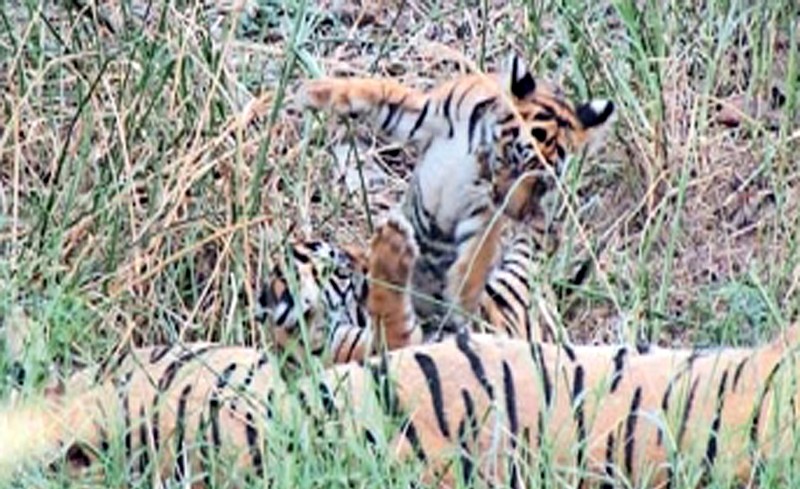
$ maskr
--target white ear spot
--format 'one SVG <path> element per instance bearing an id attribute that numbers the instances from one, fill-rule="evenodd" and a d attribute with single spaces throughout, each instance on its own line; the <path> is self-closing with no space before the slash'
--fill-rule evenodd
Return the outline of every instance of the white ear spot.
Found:
<path id="1" fill-rule="evenodd" d="M 590 102 L 590 106 L 595 113 L 600 114 L 604 113 L 608 107 L 611 102 L 607 100 L 594 100 Z"/>

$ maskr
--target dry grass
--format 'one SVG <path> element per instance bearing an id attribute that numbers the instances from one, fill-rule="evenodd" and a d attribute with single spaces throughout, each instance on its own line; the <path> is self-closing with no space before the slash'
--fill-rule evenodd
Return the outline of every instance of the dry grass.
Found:
<path id="1" fill-rule="evenodd" d="M 491 69 L 513 49 L 527 56 L 541 77 L 563 86 L 572 97 L 606 96 L 617 101 L 619 116 L 614 134 L 596 157 L 572 165 L 564 182 L 565 200 L 575 212 L 553 209 L 564 222 L 564 246 L 547 266 L 546 278 L 557 282 L 568 274 L 574 255 L 592 249 L 598 257 L 597 272 L 569 303 L 557 304 L 564 325 L 578 341 L 605 341 L 646 336 L 666 344 L 694 342 L 754 343 L 800 313 L 800 168 L 800 118 L 798 114 L 800 30 L 797 4 L 791 1 L 671 3 L 624 0 L 587 3 L 578 1 L 433 3 L 414 0 L 384 2 L 332 1 L 286 3 L 263 0 L 180 3 L 146 1 L 53 3 L 8 0 L 0 11 L 0 312 L 7 326 L 0 344 L 14 355 L 0 355 L 1 391 L 8 389 L 12 356 L 34 375 L 55 359 L 68 364 L 96 361 L 129 340 L 137 343 L 204 338 L 247 344 L 265 341 L 251 313 L 256 290 L 288 238 L 323 237 L 342 243 L 367 243 L 369 218 L 399 199 L 415 157 L 404 148 L 388 147 L 371 134 L 299 114 L 292 98 L 299 79 L 324 73 L 391 76 L 424 88 L 473 64 Z"/>
<path id="2" fill-rule="evenodd" d="M 50 336 L 62 307 L 79 308 L 81 323 L 65 329 L 65 347 L 92 333 L 110 344 L 199 338 L 259 342 L 261 334 L 249 313 L 255 290 L 287 237 L 325 237 L 341 242 L 366 243 L 369 219 L 400 197 L 415 156 L 403 148 L 387 147 L 363 130 L 319 124 L 293 110 L 296 79 L 324 73 L 392 76 L 418 86 L 428 86 L 474 63 L 490 69 L 512 49 L 527 55 L 540 76 L 565 87 L 575 98 L 604 95 L 617 101 L 620 111 L 616 131 L 598 157 L 572 168 L 565 185 L 574 214 L 555 209 L 565 223 L 567 242 L 549 268 L 551 281 L 567 274 L 573 252 L 592 246 L 599 258 L 597 275 L 572 303 L 559 305 L 566 325 L 580 341 L 606 341 L 646 334 L 667 342 L 697 339 L 754 340 L 753 331 L 792 319 L 798 313 L 798 172 L 794 156 L 800 143 L 797 112 L 797 24 L 788 5 L 760 9 L 710 4 L 706 11 L 668 10 L 626 2 L 590 6 L 564 0 L 535 6 L 483 2 L 472 6 L 438 6 L 421 2 L 284 4 L 253 1 L 179 8 L 172 4 L 129 2 L 55 7 L 16 2 L 4 10 L 2 44 L 3 131 L 0 135 L 0 201 L 5 305 L 22 304 Z"/>

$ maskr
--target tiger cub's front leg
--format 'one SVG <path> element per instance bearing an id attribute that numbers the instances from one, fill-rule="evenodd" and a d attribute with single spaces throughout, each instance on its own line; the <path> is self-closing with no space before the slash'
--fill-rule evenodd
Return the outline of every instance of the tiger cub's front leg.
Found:
<path id="1" fill-rule="evenodd" d="M 418 252 L 410 223 L 399 213 L 391 213 L 386 221 L 378 227 L 370 244 L 368 268 L 369 288 L 367 303 L 375 339 L 383 343 L 390 350 L 420 343 L 422 339 L 422 332 L 416 320 L 411 297 L 408 290 Z"/>
<path id="2" fill-rule="evenodd" d="M 321 110 L 329 110 L 338 115 L 364 119 L 395 141 L 400 142 L 426 141 L 443 133 L 449 127 L 444 119 L 436 116 L 428 95 L 389 79 L 357 78 L 325 78 L 304 82 L 300 90 L 300 103 L 306 108 Z"/>

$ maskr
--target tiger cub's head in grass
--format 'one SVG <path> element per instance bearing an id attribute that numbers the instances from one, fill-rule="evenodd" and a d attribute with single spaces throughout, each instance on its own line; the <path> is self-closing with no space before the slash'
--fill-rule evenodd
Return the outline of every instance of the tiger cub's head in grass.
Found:
<path id="1" fill-rule="evenodd" d="M 291 244 L 285 260 L 273 267 L 267 282 L 259 294 L 256 320 L 267 323 L 272 341 L 276 347 L 294 358 L 304 348 L 315 356 L 325 356 L 326 348 L 330 347 L 337 328 L 364 328 L 368 326 L 365 308 L 368 287 L 366 277 L 366 257 L 356 248 L 338 247 L 324 241 L 308 241 Z"/>
<path id="2" fill-rule="evenodd" d="M 575 154 L 586 148 L 601 143 L 614 119 L 615 106 L 611 100 L 600 99 L 574 104 L 565 98 L 559 89 L 541 80 L 537 80 L 526 67 L 522 59 L 515 55 L 510 58 L 505 68 L 498 77 L 505 93 L 512 103 L 501 103 L 495 116 L 497 126 L 494 131 L 495 157 L 480 160 L 482 177 L 491 179 L 495 204 L 505 204 L 504 210 L 507 215 L 518 220 L 538 214 L 541 197 L 553 187 L 553 177 L 559 176 L 566 162 L 567 154 Z"/>

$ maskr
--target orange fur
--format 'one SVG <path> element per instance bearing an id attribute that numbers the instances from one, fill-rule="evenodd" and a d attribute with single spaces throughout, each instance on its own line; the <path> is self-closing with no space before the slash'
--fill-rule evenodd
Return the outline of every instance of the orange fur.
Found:
<path id="1" fill-rule="evenodd" d="M 417 293 L 429 297 L 415 300 L 415 311 L 425 323 L 441 314 L 442 308 L 429 299 L 441 296 L 464 314 L 457 314 L 458 322 L 481 311 L 501 307 L 487 291 L 492 270 L 501 265 L 501 251 L 505 244 L 503 230 L 505 218 L 521 221 L 540 221 L 545 217 L 540 203 L 563 165 L 567 153 L 577 150 L 598 138 L 612 118 L 613 104 L 604 100 L 574 106 L 546 84 L 537 82 L 515 56 L 505 74 L 468 74 L 441 83 L 425 93 L 389 79 L 355 78 L 326 78 L 304 82 L 298 97 L 305 108 L 329 110 L 337 115 L 360 118 L 394 141 L 419 145 L 421 153 L 403 209 L 423 252 L 416 262 L 412 281 Z M 527 323 L 502 328 L 507 331 L 530 332 Z M 522 290 L 518 296 L 530 298 L 530 290 Z M 505 303 L 516 302 L 512 296 L 505 295 Z M 492 315 L 498 316 L 503 311 L 487 311 Z"/>
<path id="2" fill-rule="evenodd" d="M 661 350 L 639 355 L 622 347 L 561 347 L 486 335 L 460 336 L 438 343 L 406 348 L 389 354 L 385 361 L 337 366 L 300 385 L 303 396 L 288 393 L 257 350 L 211 345 L 176 347 L 162 355 L 158 349 L 140 349 L 114 368 L 110 379 L 92 388 L 92 377 L 80 374 L 67 383 L 67 392 L 79 392 L 78 397 L 52 401 L 48 408 L 6 412 L 0 419 L 5 455 L 23 456 L 31 451 L 9 420 L 26 420 L 25 426 L 40 426 L 37 442 L 54 449 L 64 442 L 68 461 L 79 466 L 96 461 L 88 447 L 100 447 L 106 438 L 131 432 L 129 456 L 137 457 L 143 444 L 150 447 L 150 461 L 158 460 L 159 476 L 174 477 L 188 468 L 197 476 L 206 470 L 198 446 L 198 426 L 205 426 L 200 438 L 213 443 L 213 426 L 221 436 L 217 449 L 238 460 L 240 474 L 227 482 L 235 485 L 242 474 L 258 472 L 269 425 L 280 414 L 302 413 L 310 427 L 323 425 L 356 433 L 398 427 L 389 452 L 400 458 L 416 457 L 424 464 L 426 481 L 444 487 L 478 483 L 536 486 L 541 469 L 573 486 L 598 487 L 604 483 L 662 488 L 671 478 L 715 471 L 730 473 L 743 483 L 755 478 L 754 461 L 783 460 L 795 456 L 796 407 L 800 401 L 798 350 L 795 333 L 753 349 Z M 206 479 L 198 477 L 196 487 L 202 487 Z M 188 350 L 195 355 L 181 360 Z"/>
<path id="3" fill-rule="evenodd" d="M 295 289 L 287 272 L 277 269 L 269 282 L 263 306 L 272 318 L 271 331 L 274 343 L 282 350 L 295 352 L 307 338 L 306 349 L 332 363 L 364 360 L 383 346 L 394 349 L 421 342 L 421 330 L 413 312 L 407 289 L 411 276 L 411 269 L 418 252 L 411 236 L 412 232 L 404 222 L 389 219 L 377 229 L 368 251 L 353 246 L 337 247 L 325 242 L 296 243 L 287 257 L 297 274 Z"/>

